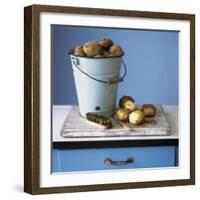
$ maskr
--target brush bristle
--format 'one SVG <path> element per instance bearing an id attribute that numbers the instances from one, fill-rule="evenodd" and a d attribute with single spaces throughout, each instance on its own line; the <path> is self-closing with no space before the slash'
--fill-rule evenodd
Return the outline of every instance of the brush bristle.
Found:
<path id="1" fill-rule="evenodd" d="M 96 113 L 90 112 L 86 114 L 87 121 L 88 120 L 94 122 L 100 125 L 102 125 L 106 127 L 108 129 L 112 128 L 112 123 L 110 118 L 109 117 Z"/>

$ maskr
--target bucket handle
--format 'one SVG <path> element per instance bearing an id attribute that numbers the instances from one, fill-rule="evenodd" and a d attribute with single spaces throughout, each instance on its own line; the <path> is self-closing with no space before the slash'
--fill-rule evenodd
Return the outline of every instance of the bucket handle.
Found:
<path id="1" fill-rule="evenodd" d="M 124 68 L 124 73 L 122 77 L 117 78 L 109 80 L 104 81 L 104 80 L 97 79 L 85 72 L 79 67 L 80 62 L 78 58 L 76 58 L 72 57 L 72 61 L 76 68 L 85 75 L 90 78 L 96 81 L 106 84 L 110 85 L 111 84 L 116 84 L 120 82 L 123 82 L 125 77 L 127 73 L 127 68 L 124 61 L 122 59 L 122 63 Z"/>

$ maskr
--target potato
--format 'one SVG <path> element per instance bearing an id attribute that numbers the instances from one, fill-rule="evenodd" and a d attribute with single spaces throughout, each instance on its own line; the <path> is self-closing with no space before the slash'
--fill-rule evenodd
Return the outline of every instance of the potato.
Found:
<path id="1" fill-rule="evenodd" d="M 111 46 L 113 45 L 113 41 L 111 39 L 107 38 L 104 38 L 100 40 L 99 43 L 105 50 L 108 50 L 110 47 Z"/>
<path id="2" fill-rule="evenodd" d="M 89 41 L 83 45 L 83 50 L 86 55 L 86 56 L 91 57 L 93 57 L 97 55 L 102 55 L 103 53 L 103 49 L 100 45 L 100 44 L 95 41 Z"/>
<path id="3" fill-rule="evenodd" d="M 122 56 L 124 53 L 122 49 L 119 45 L 116 44 L 112 45 L 109 49 L 109 54 L 113 56 Z"/>
<path id="4" fill-rule="evenodd" d="M 156 113 L 156 107 L 152 104 L 144 104 L 142 108 L 142 111 L 146 117 L 154 117 Z"/>
<path id="5" fill-rule="evenodd" d="M 108 51 L 104 51 L 103 53 L 103 57 L 109 57 L 109 55 Z"/>
<path id="6" fill-rule="evenodd" d="M 132 112 L 129 116 L 129 122 L 136 125 L 139 124 L 143 123 L 145 118 L 145 116 L 143 112 L 141 111 L 137 111 L 139 110 Z"/>
<path id="7" fill-rule="evenodd" d="M 103 58 L 105 56 L 103 55 L 98 55 L 100 54 L 94 56 L 92 57 L 99 58 Z"/>
<path id="8" fill-rule="evenodd" d="M 119 103 L 119 107 L 120 107 L 127 110 L 127 111 L 131 112 L 135 111 L 137 107 L 134 99 L 130 96 L 124 96 L 120 99 Z"/>
<path id="9" fill-rule="evenodd" d="M 115 114 L 116 119 L 118 119 L 120 121 L 128 121 L 129 119 L 129 112 L 121 108 L 117 109 L 117 110 Z"/>
<path id="10" fill-rule="evenodd" d="M 124 107 L 123 108 L 128 111 L 131 112 L 135 111 L 137 108 L 137 106 L 135 102 L 128 100 L 124 103 Z"/>
<path id="11" fill-rule="evenodd" d="M 77 46 L 74 50 L 74 55 L 77 56 L 85 56 L 85 54 L 82 48 L 82 46 Z"/>
<path id="12" fill-rule="evenodd" d="M 135 100 L 130 96 L 125 96 L 124 94 L 124 96 L 120 98 L 119 102 L 119 106 L 122 107 L 123 107 L 124 103 L 128 100 L 135 102 Z"/>

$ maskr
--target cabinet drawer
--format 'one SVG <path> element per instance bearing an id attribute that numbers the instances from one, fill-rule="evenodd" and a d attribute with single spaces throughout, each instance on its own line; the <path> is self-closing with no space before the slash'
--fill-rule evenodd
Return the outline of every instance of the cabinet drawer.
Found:
<path id="1" fill-rule="evenodd" d="M 166 167 L 175 166 L 175 146 L 157 146 L 153 147 L 136 147 L 114 148 L 103 148 L 81 149 L 54 149 L 52 155 L 52 172 L 61 172 L 82 171 L 99 170 L 122 169 L 147 168 L 158 167 Z"/>

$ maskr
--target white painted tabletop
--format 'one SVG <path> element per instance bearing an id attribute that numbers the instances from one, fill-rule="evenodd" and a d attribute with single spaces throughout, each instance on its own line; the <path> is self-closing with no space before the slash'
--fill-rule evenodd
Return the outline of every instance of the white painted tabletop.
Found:
<path id="1" fill-rule="evenodd" d="M 60 134 L 63 123 L 68 112 L 71 106 L 62 105 L 60 106 L 55 105 L 54 107 L 53 105 L 53 114 L 52 118 L 53 124 L 52 136 L 53 142 L 82 141 L 91 141 L 120 140 L 146 140 L 165 139 L 178 139 L 178 123 L 177 125 L 178 119 L 178 106 L 170 105 L 163 105 L 163 106 L 167 120 L 169 123 L 171 127 L 171 133 L 170 135 L 162 136 L 143 136 L 115 137 L 106 137 L 86 138 L 70 138 L 62 137 Z"/>

